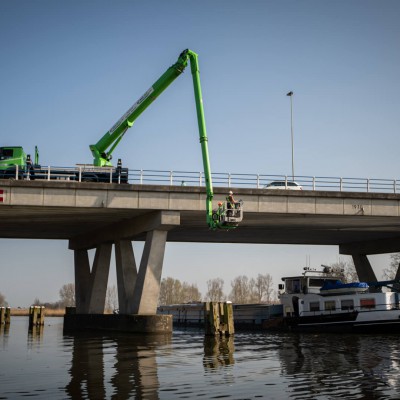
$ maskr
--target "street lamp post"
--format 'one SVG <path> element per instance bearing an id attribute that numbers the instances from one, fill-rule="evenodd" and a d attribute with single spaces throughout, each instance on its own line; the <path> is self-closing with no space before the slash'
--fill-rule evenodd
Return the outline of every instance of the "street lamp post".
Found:
<path id="1" fill-rule="evenodd" d="M 290 101 L 291 119 L 291 142 L 292 160 L 292 179 L 294 182 L 294 146 L 293 127 L 293 100 L 292 102 L 293 95 L 293 91 L 291 91 L 286 94 L 290 97 Z"/>

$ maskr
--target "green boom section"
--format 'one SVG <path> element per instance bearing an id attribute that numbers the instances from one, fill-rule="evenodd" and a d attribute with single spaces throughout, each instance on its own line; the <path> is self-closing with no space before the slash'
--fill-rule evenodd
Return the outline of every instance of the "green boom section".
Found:
<path id="1" fill-rule="evenodd" d="M 111 159 L 112 153 L 120 141 L 127 130 L 149 105 L 180 75 L 184 71 L 190 59 L 191 69 L 194 87 L 194 91 L 201 147 L 202 151 L 203 165 L 207 192 L 206 207 L 207 223 L 211 229 L 221 228 L 218 222 L 213 220 L 212 215 L 213 213 L 212 208 L 213 192 L 208 149 L 208 141 L 207 137 L 199 72 L 198 55 L 192 51 L 186 48 L 179 56 L 177 62 L 167 69 L 165 73 L 154 83 L 152 87 L 145 92 L 113 126 L 96 144 L 89 146 L 94 158 L 93 164 L 97 166 L 111 166 Z M 227 225 L 223 228 L 229 228 Z"/>

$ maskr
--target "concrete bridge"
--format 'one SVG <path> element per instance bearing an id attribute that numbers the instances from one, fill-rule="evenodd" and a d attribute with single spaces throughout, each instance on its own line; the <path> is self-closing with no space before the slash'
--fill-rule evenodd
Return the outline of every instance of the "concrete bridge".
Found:
<path id="1" fill-rule="evenodd" d="M 259 189 L 234 189 L 235 197 L 244 201 L 244 220 L 237 229 L 230 231 L 210 231 L 207 226 L 205 212 L 206 188 L 198 187 L 106 184 L 59 181 L 22 181 L 2 180 L 0 184 L 0 238 L 40 239 L 64 239 L 69 241 L 69 248 L 75 252 L 75 273 L 77 312 L 81 314 L 103 313 L 112 245 L 115 245 L 119 305 L 121 313 L 143 315 L 156 313 L 157 302 L 166 242 L 240 243 L 338 245 L 340 253 L 352 255 L 360 280 L 372 281 L 377 280 L 366 255 L 400 251 L 400 195 L 392 194 L 319 191 L 294 191 Z M 145 246 L 139 268 L 136 267 L 131 241 L 145 241 Z M 226 198 L 227 188 L 214 188 L 215 203 Z M 88 249 L 97 248 L 92 269 L 89 264 Z"/>

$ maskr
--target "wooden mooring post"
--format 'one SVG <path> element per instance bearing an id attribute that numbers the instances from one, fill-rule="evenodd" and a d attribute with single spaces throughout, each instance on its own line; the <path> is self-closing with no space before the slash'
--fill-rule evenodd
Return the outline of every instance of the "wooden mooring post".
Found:
<path id="1" fill-rule="evenodd" d="M 31 306 L 29 310 L 29 329 L 31 329 L 35 326 L 37 326 L 44 325 L 45 307 L 41 306 Z"/>
<path id="2" fill-rule="evenodd" d="M 204 312 L 205 334 L 208 335 L 221 335 L 229 336 L 234 334 L 234 329 L 233 308 L 232 303 L 224 302 L 204 302 Z"/>
<path id="3" fill-rule="evenodd" d="M 0 307 L 0 325 L 4 324 L 6 325 L 10 324 L 11 308 L 9 307 Z"/>

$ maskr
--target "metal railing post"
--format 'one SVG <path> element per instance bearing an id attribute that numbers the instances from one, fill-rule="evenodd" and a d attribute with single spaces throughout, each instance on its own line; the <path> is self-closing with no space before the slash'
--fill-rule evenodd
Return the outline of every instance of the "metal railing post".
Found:
<path id="1" fill-rule="evenodd" d="M 312 182 L 313 182 L 312 187 L 313 187 L 313 191 L 317 190 L 316 189 L 316 181 L 315 177 L 313 177 Z"/>
<path id="2" fill-rule="evenodd" d="M 367 193 L 369 193 L 370 189 L 370 180 L 368 177 L 367 182 Z"/>
<path id="3" fill-rule="evenodd" d="M 396 193 L 396 182 L 395 178 L 393 183 L 394 187 L 394 193 Z"/>
<path id="4" fill-rule="evenodd" d="M 110 167 L 110 183 L 113 183 L 113 167 Z"/>
<path id="5" fill-rule="evenodd" d="M 228 177 L 228 186 L 230 189 L 231 185 L 231 175 L 229 172 Z"/>
<path id="6" fill-rule="evenodd" d="M 258 173 L 257 176 L 257 188 L 260 188 L 260 178 Z"/>
<path id="7" fill-rule="evenodd" d="M 199 185 L 201 188 L 202 184 L 202 172 L 200 172 L 199 175 Z"/>
<path id="8" fill-rule="evenodd" d="M 143 171 L 141 168 L 140 173 L 140 183 L 142 186 L 143 182 Z"/>
<path id="9" fill-rule="evenodd" d="M 52 167 L 48 166 L 47 176 L 47 180 L 50 181 L 51 177 L 51 168 Z"/>
<path id="10" fill-rule="evenodd" d="M 340 192 L 342 192 L 343 188 L 343 180 L 344 179 L 340 178 Z"/>
<path id="11" fill-rule="evenodd" d="M 83 167 L 79 166 L 78 179 L 79 182 L 83 181 L 82 180 L 82 168 Z"/>
<path id="12" fill-rule="evenodd" d="M 174 185 L 173 184 L 173 171 L 170 171 L 170 186 Z"/>
<path id="13" fill-rule="evenodd" d="M 20 166 L 16 165 L 16 173 L 15 180 L 18 180 L 19 172 L 19 167 Z"/>

